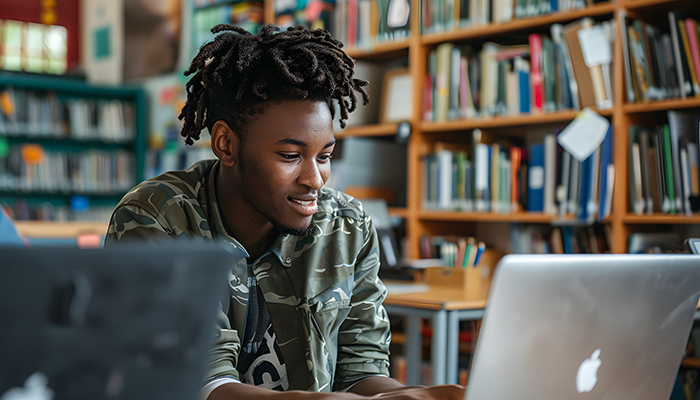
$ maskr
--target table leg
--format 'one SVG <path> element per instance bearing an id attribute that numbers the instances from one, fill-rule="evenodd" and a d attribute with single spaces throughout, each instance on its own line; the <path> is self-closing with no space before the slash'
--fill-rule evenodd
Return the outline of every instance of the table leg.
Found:
<path id="1" fill-rule="evenodd" d="M 407 335 L 405 351 L 406 355 L 407 371 L 407 376 L 406 381 L 407 385 L 420 385 L 421 359 L 421 338 L 422 334 L 421 329 L 421 318 L 416 316 L 408 316 L 407 319 L 408 320 Z"/>
<path id="2" fill-rule="evenodd" d="M 445 384 L 446 380 L 446 374 L 447 338 L 448 335 L 447 330 L 447 310 L 441 310 L 436 312 L 433 318 L 433 333 L 431 351 L 431 360 L 433 372 L 433 385 L 438 385 Z"/>
<path id="3" fill-rule="evenodd" d="M 446 384 L 457 384 L 459 381 L 458 371 L 459 355 L 459 313 L 454 311 L 450 312 L 448 310 L 447 335 L 447 347 Z"/>

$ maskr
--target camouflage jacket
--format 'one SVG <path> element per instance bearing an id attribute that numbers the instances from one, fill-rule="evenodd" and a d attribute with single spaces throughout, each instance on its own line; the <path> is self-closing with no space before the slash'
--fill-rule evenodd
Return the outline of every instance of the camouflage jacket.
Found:
<path id="1" fill-rule="evenodd" d="M 388 374 L 390 333 L 387 315 L 382 303 L 387 291 L 377 276 L 379 265 L 379 251 L 377 235 L 371 221 L 358 201 L 340 192 L 323 188 L 318 199 L 318 211 L 313 218 L 314 226 L 312 234 L 303 238 L 291 235 L 280 235 L 272 247 L 253 264 L 253 272 L 265 298 L 279 346 L 286 364 L 290 390 L 338 391 L 367 376 Z M 214 184 L 219 162 L 212 160 L 195 163 L 189 170 L 169 172 L 138 185 L 121 200 L 111 218 L 105 244 L 119 240 L 159 240 L 175 237 L 201 238 L 223 240 L 242 248 L 238 241 L 226 233 L 216 200 Z M 233 266 L 229 280 L 230 295 L 229 304 L 224 304 L 219 320 L 219 331 L 209 366 L 208 378 L 229 375 L 239 378 L 236 366 L 244 329 L 248 299 L 246 259 L 241 259 Z"/>

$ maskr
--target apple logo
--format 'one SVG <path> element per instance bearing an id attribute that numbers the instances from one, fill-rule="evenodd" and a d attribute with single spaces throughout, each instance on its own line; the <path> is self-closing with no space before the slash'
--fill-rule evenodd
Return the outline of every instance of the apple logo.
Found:
<path id="1" fill-rule="evenodd" d="M 579 367 L 576 378 L 576 387 L 578 393 L 590 392 L 594 387 L 598 381 L 597 374 L 598 370 L 601 365 L 601 361 L 599 357 L 602 349 L 596 349 L 592 354 L 590 358 L 584 360 Z"/>
<path id="2" fill-rule="evenodd" d="M 26 379 L 23 387 L 19 387 L 11 388 L 0 397 L 0 400 L 52 400 L 54 397 L 54 392 L 48 386 L 48 379 L 46 375 L 40 372 L 35 372 Z"/>

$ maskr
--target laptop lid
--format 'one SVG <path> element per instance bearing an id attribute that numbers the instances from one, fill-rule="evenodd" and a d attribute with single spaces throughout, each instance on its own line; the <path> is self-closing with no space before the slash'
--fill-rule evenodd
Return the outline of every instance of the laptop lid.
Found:
<path id="1" fill-rule="evenodd" d="M 533 399 L 565 399 L 668 400 L 692 326 L 694 313 L 700 294 L 700 257 L 687 255 L 510 255 L 503 258 L 497 268 L 475 353 L 466 396 L 470 400 Z"/>
<path id="2" fill-rule="evenodd" d="M 179 243 L 178 247 L 170 245 L 111 246 L 103 249 L 82 250 L 70 247 L 16 248 L 1 248 L 0 287 L 0 399 L 8 399 L 15 395 L 35 390 L 40 396 L 31 398 L 50 400 L 52 392 L 56 399 L 195 399 L 202 384 L 211 346 L 215 338 L 215 318 L 227 288 L 227 274 L 234 260 L 242 256 L 231 247 Z"/>

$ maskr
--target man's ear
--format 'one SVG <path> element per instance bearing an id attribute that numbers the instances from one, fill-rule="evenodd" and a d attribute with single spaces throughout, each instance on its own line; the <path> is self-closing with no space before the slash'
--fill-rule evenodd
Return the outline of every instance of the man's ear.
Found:
<path id="1" fill-rule="evenodd" d="M 234 133 L 226 122 L 222 120 L 218 120 L 212 128 L 211 137 L 211 146 L 214 153 L 223 165 L 231 167 L 238 161 L 237 159 L 239 152 L 240 141 L 238 136 Z"/>

